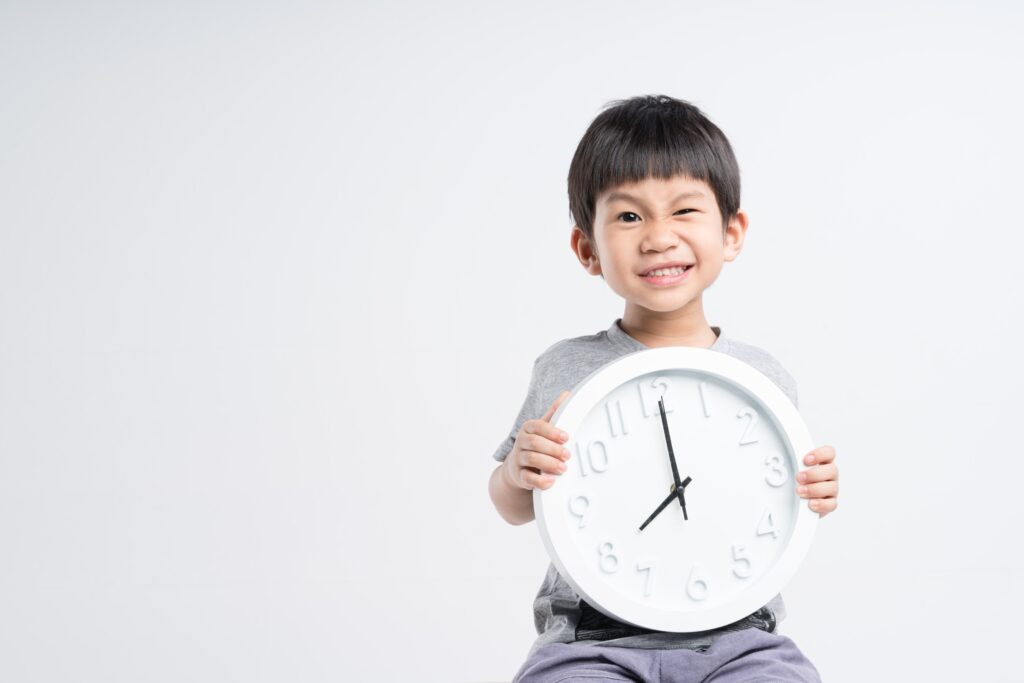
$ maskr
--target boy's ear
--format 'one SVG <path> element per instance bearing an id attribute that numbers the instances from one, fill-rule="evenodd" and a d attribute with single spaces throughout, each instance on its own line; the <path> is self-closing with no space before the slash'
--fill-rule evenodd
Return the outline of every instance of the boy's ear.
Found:
<path id="1" fill-rule="evenodd" d="M 723 255 L 725 261 L 730 262 L 736 259 L 742 248 L 748 224 L 748 216 L 744 211 L 738 210 L 734 217 L 730 219 L 723 235 L 724 244 Z"/>
<path id="2" fill-rule="evenodd" d="M 574 225 L 570 238 L 571 248 L 589 274 L 594 275 L 598 275 L 602 274 L 600 262 L 595 248 L 579 226 Z"/>

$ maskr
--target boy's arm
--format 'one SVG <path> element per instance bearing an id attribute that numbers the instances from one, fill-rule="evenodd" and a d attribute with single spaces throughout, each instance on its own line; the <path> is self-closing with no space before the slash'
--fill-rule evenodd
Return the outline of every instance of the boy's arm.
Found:
<path id="1" fill-rule="evenodd" d="M 560 403 L 571 392 L 563 391 L 540 419 L 526 420 L 517 434 L 513 447 L 502 463 L 492 471 L 489 482 L 489 494 L 499 514 L 510 524 L 519 525 L 532 521 L 535 517 L 532 491 L 536 488 L 546 489 L 553 485 L 556 477 L 565 470 L 565 462 L 569 457 L 569 450 L 562 445 L 569 439 L 566 433 L 550 424 L 550 420 Z"/>
<path id="2" fill-rule="evenodd" d="M 507 477 L 507 465 L 503 462 L 494 469 L 490 477 L 489 492 L 491 499 L 500 515 L 510 524 L 519 525 L 535 520 L 532 491 L 515 486 Z"/>

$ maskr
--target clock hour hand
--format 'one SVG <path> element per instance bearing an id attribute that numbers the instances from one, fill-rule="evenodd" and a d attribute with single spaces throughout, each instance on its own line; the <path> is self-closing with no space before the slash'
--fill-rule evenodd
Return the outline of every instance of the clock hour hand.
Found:
<path id="1" fill-rule="evenodd" d="M 663 397 L 659 397 L 658 403 L 670 461 L 675 485 L 675 493 L 686 518 L 685 502 L 683 496 L 683 487 L 681 484 L 679 472 L 671 441 L 663 399 Z"/>
<path id="2" fill-rule="evenodd" d="M 681 487 L 677 487 L 673 484 L 671 492 L 662 502 L 658 507 L 639 528 L 641 531 L 663 510 L 671 503 L 673 499 L 679 499 L 683 505 L 684 519 L 688 519 L 686 512 L 684 499 L 681 497 L 683 490 L 692 480 L 689 476 L 681 483 Z M 677 497 L 677 490 L 679 494 Z"/>

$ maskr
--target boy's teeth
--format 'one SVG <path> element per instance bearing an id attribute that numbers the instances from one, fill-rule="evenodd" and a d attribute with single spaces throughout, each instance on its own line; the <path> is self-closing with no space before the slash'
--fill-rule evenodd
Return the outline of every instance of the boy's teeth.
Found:
<path id="1" fill-rule="evenodd" d="M 648 277 L 681 274 L 685 269 L 681 267 L 674 267 L 672 268 L 665 269 L 661 269 L 650 271 L 647 275 Z"/>

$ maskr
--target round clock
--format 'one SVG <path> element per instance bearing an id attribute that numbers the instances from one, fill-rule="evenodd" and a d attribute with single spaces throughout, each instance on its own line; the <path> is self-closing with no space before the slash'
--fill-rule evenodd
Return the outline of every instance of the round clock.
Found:
<path id="1" fill-rule="evenodd" d="M 697 347 L 665 347 L 638 351 L 612 361 L 581 381 L 550 420 L 570 435 L 568 468 L 551 488 L 534 490 L 534 505 L 541 536 L 555 566 L 570 585 L 595 608 L 620 621 L 658 631 L 687 632 L 707 630 L 739 620 L 771 601 L 795 572 L 809 548 L 818 517 L 797 494 L 795 476 L 803 467 L 802 456 L 814 448 L 810 435 L 793 402 L 768 377 L 751 366 L 726 354 Z"/>

